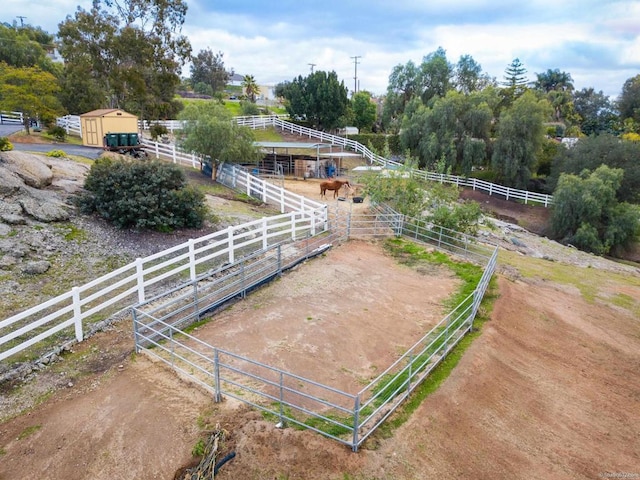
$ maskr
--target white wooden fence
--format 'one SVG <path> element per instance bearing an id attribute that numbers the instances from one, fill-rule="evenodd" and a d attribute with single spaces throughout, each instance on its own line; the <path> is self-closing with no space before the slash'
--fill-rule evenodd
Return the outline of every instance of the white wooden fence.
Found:
<path id="1" fill-rule="evenodd" d="M 325 231 L 327 227 L 326 208 L 323 204 L 314 212 L 312 202 L 306 201 L 303 209 L 234 226 L 187 242 L 131 263 L 112 272 L 4 320 L 0 321 L 0 361 L 9 357 L 66 329 L 74 328 L 76 341 L 82 341 L 89 321 L 102 312 L 102 319 L 113 313 L 129 308 L 132 304 L 145 301 L 150 291 L 186 281 L 193 281 L 199 273 L 226 262 L 233 263 L 237 257 L 281 242 L 293 240 Z M 242 172 L 236 172 L 238 182 L 247 182 Z M 288 192 L 282 190 L 281 196 L 286 197 Z M 259 182 L 250 181 L 251 185 L 258 186 Z M 299 200 L 294 199 L 289 203 L 294 204 Z"/>
<path id="2" fill-rule="evenodd" d="M 286 121 L 276 115 L 270 116 L 257 116 L 235 117 L 235 121 L 240 125 L 246 126 L 255 129 L 265 128 L 273 126 L 292 133 L 340 146 L 361 154 L 372 164 L 379 165 L 386 169 L 398 169 L 404 167 L 401 163 L 390 160 L 376 154 L 358 142 L 347 138 L 315 130 Z M 493 195 L 500 195 L 509 200 L 522 200 L 525 204 L 532 203 L 540 204 L 546 207 L 552 205 L 553 196 L 503 186 L 484 181 L 471 178 L 440 174 L 414 169 L 410 172 L 417 177 L 429 180 L 469 187 Z"/>
<path id="3" fill-rule="evenodd" d="M 238 125 L 256 129 L 264 129 L 268 127 L 276 127 L 288 132 L 340 146 L 360 154 L 372 164 L 381 166 L 386 169 L 398 169 L 404 167 L 401 163 L 387 159 L 377 154 L 358 142 L 347 138 L 312 129 L 284 120 L 287 116 L 270 115 L 266 116 L 241 116 L 233 118 Z M 411 172 L 417 177 L 428 180 L 468 187 L 484 192 L 490 195 L 499 195 L 508 200 L 519 200 L 526 204 L 533 203 L 549 207 L 552 203 L 554 198 L 550 195 L 510 188 L 489 182 L 472 178 L 441 174 L 416 169 Z M 143 139 L 143 145 L 158 159 L 161 155 L 169 158 L 175 163 L 190 164 L 195 168 L 200 159 L 196 155 L 186 152 L 171 144 L 163 144 Z M 184 123 L 175 119 L 155 122 L 140 121 L 138 126 L 142 129 L 148 129 L 151 124 L 158 123 L 164 125 L 171 131 L 179 130 Z M 77 127 L 79 132 L 80 119 L 76 116 L 68 116 L 58 120 L 58 124 L 65 127 L 68 133 Z"/>
<path id="4" fill-rule="evenodd" d="M 24 121 L 23 113 L 14 111 L 0 111 L 0 124 L 18 124 L 23 125 Z"/>
<path id="5" fill-rule="evenodd" d="M 80 117 L 76 115 L 65 115 L 67 116 L 56 118 L 56 125 L 64 128 L 67 134 L 73 134 L 78 136 L 82 138 L 82 134 Z"/>

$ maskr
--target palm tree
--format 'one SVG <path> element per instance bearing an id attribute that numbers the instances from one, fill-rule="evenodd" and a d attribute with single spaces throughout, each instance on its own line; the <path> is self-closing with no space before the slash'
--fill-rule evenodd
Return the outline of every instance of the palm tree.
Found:
<path id="1" fill-rule="evenodd" d="M 246 94 L 249 98 L 252 103 L 255 103 L 256 99 L 256 95 L 260 93 L 260 90 L 253 76 L 254 75 L 245 75 L 243 79 L 242 85 Z"/>

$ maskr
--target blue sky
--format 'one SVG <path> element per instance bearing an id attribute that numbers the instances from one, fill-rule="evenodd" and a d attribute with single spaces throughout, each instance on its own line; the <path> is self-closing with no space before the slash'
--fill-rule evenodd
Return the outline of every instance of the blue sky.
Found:
<path id="1" fill-rule="evenodd" d="M 572 75 L 576 88 L 592 87 L 614 98 L 618 96 L 625 80 L 640 73 L 640 1 L 538 0 L 519 2 L 511 0 L 397 0 L 343 1 L 327 0 L 320 2 L 300 0 L 223 1 L 187 0 L 189 10 L 183 31 L 190 39 L 195 53 L 205 48 L 223 52 L 225 65 L 241 74 L 253 74 L 259 84 L 272 85 L 310 72 L 312 62 L 315 70 L 335 71 L 349 89 L 354 89 L 355 66 L 353 57 L 359 55 L 357 69 L 358 89 L 384 94 L 393 67 L 411 60 L 417 63 L 440 46 L 444 48 L 451 63 L 456 63 L 461 55 L 470 54 L 487 74 L 501 81 L 506 67 L 517 57 L 527 68 L 529 80 L 535 80 L 535 74 L 557 68 Z M 88 9 L 91 1 L 65 0 L 3 0 L 0 21 L 11 22 L 19 15 L 27 16 L 25 22 L 41 26 L 52 34 L 66 15 L 74 13 L 78 5 Z M 189 75 L 188 65 L 182 75 Z"/>

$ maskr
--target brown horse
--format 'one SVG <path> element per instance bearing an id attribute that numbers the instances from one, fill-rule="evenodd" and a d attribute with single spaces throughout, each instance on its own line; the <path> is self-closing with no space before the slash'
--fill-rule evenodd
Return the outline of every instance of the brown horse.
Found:
<path id="1" fill-rule="evenodd" d="M 336 198 L 340 189 L 344 186 L 347 186 L 350 190 L 351 188 L 349 181 L 333 180 L 328 180 L 320 183 L 320 189 L 321 197 L 326 197 L 326 190 L 330 190 L 334 191 L 334 198 Z"/>

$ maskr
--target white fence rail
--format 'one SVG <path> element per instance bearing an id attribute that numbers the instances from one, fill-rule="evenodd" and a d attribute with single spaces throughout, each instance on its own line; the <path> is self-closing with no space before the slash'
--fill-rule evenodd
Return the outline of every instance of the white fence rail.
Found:
<path id="1" fill-rule="evenodd" d="M 150 292 L 169 285 L 195 279 L 199 272 L 205 271 L 223 263 L 233 263 L 236 258 L 277 243 L 295 240 L 327 229 L 326 211 L 322 209 L 312 214 L 304 211 L 288 213 L 264 218 L 225 229 L 187 242 L 131 263 L 110 273 L 20 313 L 0 321 L 0 360 L 6 359 L 47 338 L 73 327 L 77 341 L 82 341 L 87 327 L 87 321 L 111 308 L 110 313 L 121 311 L 138 302 L 143 302 Z"/>
<path id="2" fill-rule="evenodd" d="M 270 126 L 274 126 L 288 132 L 311 138 L 316 138 L 322 141 L 347 148 L 361 154 L 372 163 L 391 169 L 396 169 L 402 167 L 401 163 L 390 160 L 376 154 L 358 142 L 347 138 L 318 131 L 283 120 L 277 116 L 248 116 L 244 117 L 236 117 L 235 121 L 239 124 L 254 129 L 266 128 Z M 429 180 L 469 187 L 485 192 L 491 195 L 501 195 L 508 200 L 513 199 L 522 200 L 525 204 L 532 203 L 543 204 L 546 208 L 552 204 L 553 197 L 549 195 L 511 188 L 476 179 L 449 175 L 444 175 L 415 169 L 411 172 L 419 177 Z"/>
<path id="3" fill-rule="evenodd" d="M 373 152 L 358 142 L 347 138 L 312 129 L 284 120 L 282 116 L 274 115 L 266 116 L 239 116 L 234 118 L 235 122 L 239 125 L 255 129 L 262 129 L 273 126 L 288 132 L 340 146 L 360 154 L 371 163 L 390 169 L 397 169 L 403 167 L 401 163 L 387 159 Z M 415 169 L 411 171 L 419 178 L 473 188 L 491 195 L 499 195 L 508 200 L 517 200 L 522 201 L 526 204 L 533 203 L 543 205 L 547 207 L 551 205 L 554 198 L 550 195 L 512 188 L 472 178 L 441 174 Z M 174 163 L 189 164 L 195 168 L 199 162 L 199 157 L 193 153 L 185 152 L 175 145 L 158 143 L 143 139 L 142 143 L 150 153 L 154 154 L 157 159 L 163 156 L 171 159 Z M 57 119 L 57 123 L 65 128 L 68 133 L 76 133 L 81 136 L 80 125 L 80 117 L 71 115 Z M 157 121 L 139 121 L 139 129 L 145 130 L 155 123 L 163 125 L 172 132 L 182 128 L 183 122 L 176 120 L 161 120 Z"/>
<path id="4" fill-rule="evenodd" d="M 77 135 L 82 138 L 82 133 L 80 117 L 76 115 L 68 115 L 66 116 L 57 118 L 56 125 L 64 128 L 67 134 L 72 134 Z"/>
<path id="5" fill-rule="evenodd" d="M 18 124 L 23 125 L 24 121 L 23 113 L 14 111 L 0 111 L 0 124 Z"/>

